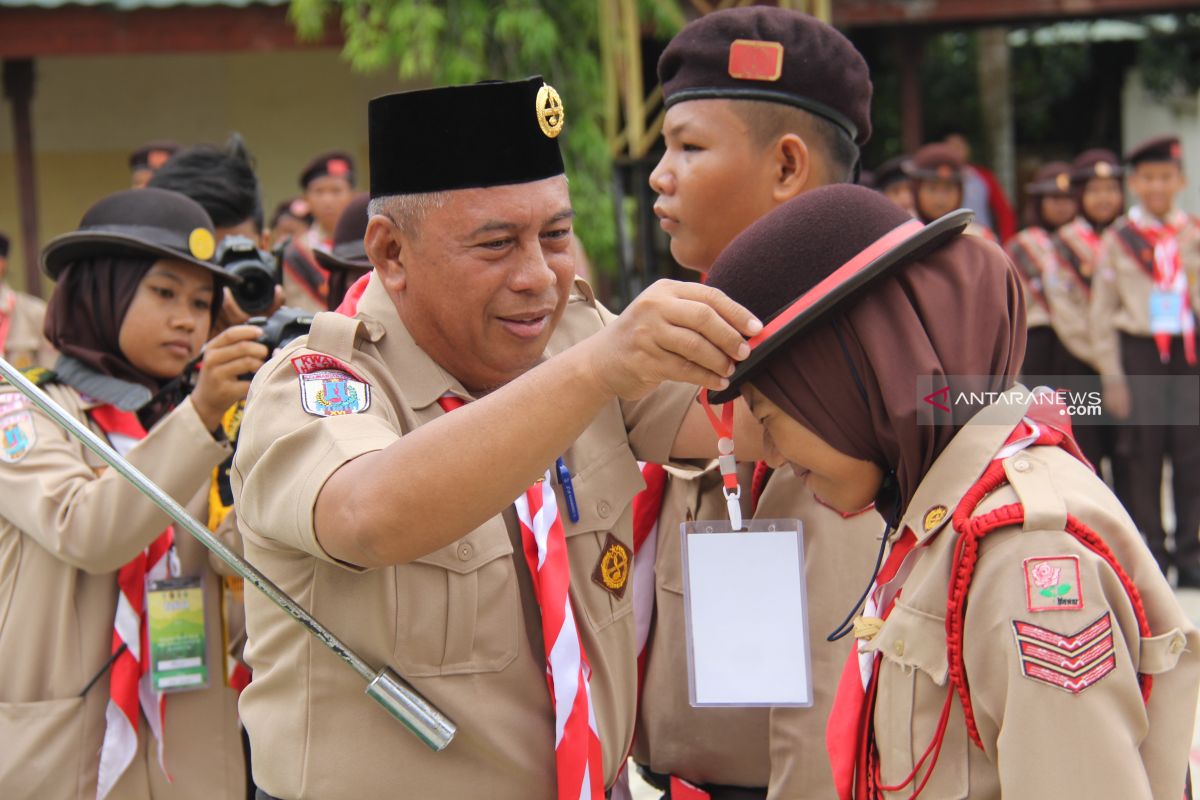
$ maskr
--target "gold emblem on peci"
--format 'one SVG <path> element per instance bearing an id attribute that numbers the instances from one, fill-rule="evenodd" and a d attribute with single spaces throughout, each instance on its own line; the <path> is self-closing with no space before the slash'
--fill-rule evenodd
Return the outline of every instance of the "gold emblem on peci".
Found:
<path id="1" fill-rule="evenodd" d="M 537 120 L 542 133 L 550 138 L 556 138 L 562 131 L 565 119 L 565 113 L 560 96 L 555 89 L 546 83 L 539 89 L 536 99 Z"/>

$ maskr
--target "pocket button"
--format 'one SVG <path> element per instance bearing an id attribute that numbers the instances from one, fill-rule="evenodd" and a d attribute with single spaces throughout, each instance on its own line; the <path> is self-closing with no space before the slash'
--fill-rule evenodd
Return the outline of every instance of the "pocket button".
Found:
<path id="1" fill-rule="evenodd" d="M 462 561 L 465 562 L 469 561 L 473 555 L 473 546 L 469 543 L 463 543 L 458 547 L 457 554 L 458 558 Z"/>
<path id="2" fill-rule="evenodd" d="M 597 503 L 597 512 L 600 517 L 605 519 L 609 517 L 612 509 L 610 504 L 606 500 L 602 500 Z"/>

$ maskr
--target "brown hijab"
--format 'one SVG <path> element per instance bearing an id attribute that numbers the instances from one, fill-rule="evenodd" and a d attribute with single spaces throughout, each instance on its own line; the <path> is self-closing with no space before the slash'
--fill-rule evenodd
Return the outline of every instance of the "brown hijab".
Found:
<path id="1" fill-rule="evenodd" d="M 918 376 L 932 375 L 934 388 L 946 385 L 941 375 L 992 375 L 987 390 L 1003 390 L 1013 385 L 1024 355 L 1026 335 L 1025 314 L 1017 276 L 1001 248 L 975 237 L 961 236 L 917 262 L 901 266 L 871 285 L 856 302 L 800 335 L 748 379 L 769 399 L 842 453 L 877 464 L 894 477 L 876 503 L 887 520 L 900 517 L 924 476 L 965 420 L 956 425 L 923 425 L 918 422 Z"/>

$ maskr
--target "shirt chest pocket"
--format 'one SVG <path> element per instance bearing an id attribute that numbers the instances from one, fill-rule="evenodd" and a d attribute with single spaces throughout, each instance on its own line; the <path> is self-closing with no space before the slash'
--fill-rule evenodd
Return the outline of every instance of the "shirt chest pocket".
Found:
<path id="1" fill-rule="evenodd" d="M 883 792 L 886 798 L 909 798 L 926 775 L 932 755 L 926 759 L 914 782 L 902 786 L 933 741 L 948 693 L 953 691 L 949 685 L 944 618 L 923 613 L 897 602 L 885 624 L 865 649 L 877 651 L 881 655 L 874 720 L 876 742 L 879 754 L 882 785 L 896 787 L 896 792 Z M 954 800 L 969 797 L 968 748 L 974 746 L 969 740 L 959 700 L 955 693 L 943 744 L 923 796 Z"/>
<path id="2" fill-rule="evenodd" d="M 395 567 L 397 606 L 394 662 L 403 675 L 417 677 L 501 671 L 516 658 L 518 647 L 520 600 L 514 565 L 512 544 L 502 518 L 495 517 L 468 535 L 409 564 Z"/>
<path id="3" fill-rule="evenodd" d="M 571 476 L 579 514 L 579 522 L 571 522 L 561 487 L 556 484 L 555 489 L 567 540 L 573 591 L 573 603 L 582 609 L 592 629 L 599 631 L 632 612 L 633 549 L 631 511 L 633 497 L 645 486 L 637 463 L 626 443 L 622 441 L 582 467 L 578 475 Z"/>

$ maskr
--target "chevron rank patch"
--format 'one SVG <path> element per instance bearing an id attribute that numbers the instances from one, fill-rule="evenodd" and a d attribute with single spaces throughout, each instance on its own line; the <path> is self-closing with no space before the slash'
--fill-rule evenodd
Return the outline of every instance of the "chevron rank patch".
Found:
<path id="1" fill-rule="evenodd" d="M 1113 628 L 1111 614 L 1107 612 L 1074 634 L 1063 634 L 1028 622 L 1013 620 L 1019 660 L 1023 674 L 1030 679 L 1052 685 L 1077 695 L 1115 670 L 1116 666 Z"/>

